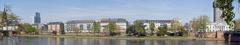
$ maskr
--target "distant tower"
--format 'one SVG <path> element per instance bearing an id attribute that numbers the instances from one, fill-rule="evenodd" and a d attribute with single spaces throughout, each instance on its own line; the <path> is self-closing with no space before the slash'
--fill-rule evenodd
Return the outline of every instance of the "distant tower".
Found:
<path id="1" fill-rule="evenodd" d="M 216 6 L 216 0 L 214 0 L 213 5 L 213 22 L 217 22 L 220 23 L 225 21 L 221 18 L 222 11 Z"/>
<path id="2" fill-rule="evenodd" d="M 39 12 L 34 13 L 36 14 L 34 18 L 34 24 L 40 24 L 41 23 L 41 19 L 40 14 Z"/>
<path id="3" fill-rule="evenodd" d="M 40 13 L 38 12 L 36 12 L 34 18 L 34 27 L 39 31 L 37 32 L 41 32 L 41 28 L 42 24 L 41 26 L 41 20 Z"/>

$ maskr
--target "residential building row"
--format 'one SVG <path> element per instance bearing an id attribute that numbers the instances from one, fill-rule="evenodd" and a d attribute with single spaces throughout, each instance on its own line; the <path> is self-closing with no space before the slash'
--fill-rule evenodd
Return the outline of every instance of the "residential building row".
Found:
<path id="1" fill-rule="evenodd" d="M 107 27 L 107 26 L 109 23 L 110 22 L 115 22 L 117 28 L 116 32 L 118 33 L 125 34 L 127 30 L 127 28 L 130 24 L 129 23 L 126 19 L 118 18 L 106 18 L 108 19 L 92 20 L 71 20 L 64 23 L 62 22 L 49 22 L 49 23 L 45 25 L 46 26 L 42 28 L 42 32 L 47 32 L 49 33 L 58 32 L 55 34 L 66 33 L 64 34 L 73 33 L 79 32 L 84 33 L 90 33 L 94 32 L 93 27 L 94 26 L 93 23 L 95 22 L 99 22 L 100 24 L 100 33 L 106 33 L 108 32 Z M 149 33 L 148 32 L 150 33 L 150 31 L 149 27 L 150 23 L 155 23 L 155 28 L 157 28 L 163 25 L 167 25 L 169 28 L 171 25 L 171 20 L 139 20 L 143 23 L 145 30 L 149 30 L 145 32 Z M 63 30 L 63 32 L 60 31 Z"/>
<path id="2" fill-rule="evenodd" d="M 93 23 L 95 22 L 99 22 L 100 24 L 100 28 L 99 32 L 102 33 L 107 33 L 108 31 L 107 26 L 111 20 L 111 22 L 113 22 L 115 22 L 117 27 L 116 33 L 117 32 L 123 34 L 125 34 L 129 25 L 130 25 L 128 21 L 126 19 L 118 18 L 109 19 L 111 18 L 107 19 L 93 20 L 71 20 L 64 23 L 62 22 L 49 22 L 48 24 L 44 25 L 43 29 L 42 27 L 42 32 L 45 32 L 57 34 L 64 33 L 66 34 L 79 32 L 84 33 L 92 33 L 94 32 L 93 27 L 94 27 Z M 156 30 L 158 27 L 165 26 L 166 24 L 167 28 L 171 28 L 171 21 L 174 21 L 172 20 L 135 20 L 137 21 L 141 21 L 143 23 L 145 31 L 147 32 L 145 33 L 151 33 L 150 27 L 150 23 L 154 23 L 156 25 L 154 26 Z M 204 32 L 208 32 L 223 31 L 227 31 L 231 30 L 226 24 L 220 23 L 211 23 L 207 25 L 206 29 L 204 29 Z M 189 26 L 183 26 L 185 27 L 189 27 L 184 29 L 188 30 L 192 30 L 188 28 L 192 28 Z M 156 32 L 158 31 L 154 31 L 152 32 Z"/>

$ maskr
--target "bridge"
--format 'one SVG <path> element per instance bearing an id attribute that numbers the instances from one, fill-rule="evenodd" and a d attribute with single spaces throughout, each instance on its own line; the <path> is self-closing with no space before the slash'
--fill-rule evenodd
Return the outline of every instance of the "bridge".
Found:
<path id="1" fill-rule="evenodd" d="M 13 36 L 13 34 L 16 34 L 16 29 L 17 31 L 18 26 L 6 26 L 8 27 L 4 27 L 0 28 L 0 36 Z"/>
<path id="2" fill-rule="evenodd" d="M 0 37 L 3 36 L 11 36 L 9 37 L 14 36 L 12 35 L 17 32 L 9 30 L 2 31 L 4 30 L 0 30 Z"/>

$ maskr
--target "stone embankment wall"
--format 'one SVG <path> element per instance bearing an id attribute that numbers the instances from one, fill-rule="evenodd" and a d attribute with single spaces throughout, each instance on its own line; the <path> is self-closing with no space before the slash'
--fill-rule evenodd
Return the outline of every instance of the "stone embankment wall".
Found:
<path id="1" fill-rule="evenodd" d="M 220 32 L 215 33 L 217 32 L 206 32 L 199 34 L 201 33 L 195 32 L 190 32 L 189 31 L 188 36 L 194 38 L 192 37 L 197 37 L 201 36 L 207 38 L 215 38 L 217 33 L 217 38 L 224 38 L 224 33 L 222 31 Z"/>

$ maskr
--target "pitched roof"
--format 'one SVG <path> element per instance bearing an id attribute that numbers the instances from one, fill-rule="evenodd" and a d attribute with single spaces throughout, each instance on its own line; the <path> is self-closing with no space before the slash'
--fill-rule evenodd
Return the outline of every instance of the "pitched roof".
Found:
<path id="1" fill-rule="evenodd" d="M 120 23 L 120 22 L 125 23 L 129 22 L 125 19 L 121 18 L 117 18 L 109 19 L 111 18 L 107 19 L 101 19 L 100 23 L 101 22 L 104 23 L 111 22 L 109 21 Z"/>
<path id="2" fill-rule="evenodd" d="M 73 20 L 66 22 L 66 24 L 70 24 L 83 23 L 92 23 L 96 21 L 94 20 Z"/>
<path id="3" fill-rule="evenodd" d="M 152 22 L 157 23 L 169 23 L 173 20 L 137 20 L 133 22 L 140 21 L 144 23 L 148 23 Z"/>
<path id="4" fill-rule="evenodd" d="M 63 24 L 65 23 L 59 22 L 49 22 L 48 25 L 51 24 Z"/>

